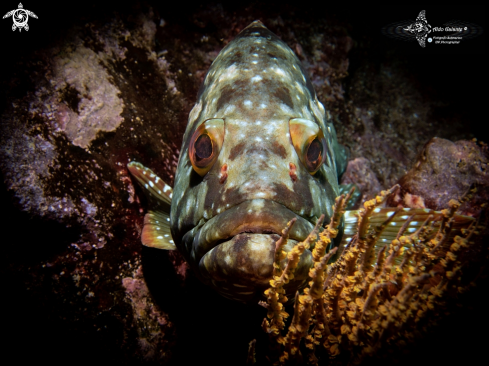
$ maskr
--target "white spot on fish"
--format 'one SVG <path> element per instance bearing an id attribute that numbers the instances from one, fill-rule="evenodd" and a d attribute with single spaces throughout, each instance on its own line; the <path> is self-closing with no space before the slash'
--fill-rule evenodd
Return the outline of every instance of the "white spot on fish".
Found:
<path id="1" fill-rule="evenodd" d="M 259 62 L 257 60 L 253 60 L 252 62 L 253 64 L 257 64 Z"/>
<path id="2" fill-rule="evenodd" d="M 262 80 L 262 77 L 258 75 L 252 78 L 251 79 L 252 82 L 257 82 Z"/>
<path id="3" fill-rule="evenodd" d="M 259 55 L 256 53 L 253 54 L 254 57 L 258 57 Z"/>
<path id="4" fill-rule="evenodd" d="M 173 240 L 169 240 L 170 243 L 174 244 L 174 241 Z"/>
<path id="5" fill-rule="evenodd" d="M 165 194 L 168 190 L 172 189 L 167 185 L 165 183 L 165 186 L 163 192 L 165 192 Z"/>
<path id="6" fill-rule="evenodd" d="M 228 105 L 225 110 L 224 112 L 225 114 L 229 114 L 232 113 L 235 108 L 235 106 L 233 105 Z"/>
<path id="7" fill-rule="evenodd" d="M 284 77 L 286 76 L 286 73 L 280 68 L 275 68 L 273 71 L 278 75 Z"/>
<path id="8" fill-rule="evenodd" d="M 157 236 L 157 239 L 163 239 L 163 236 Z"/>
<path id="9" fill-rule="evenodd" d="M 169 235 L 167 234 L 165 234 L 164 237 L 169 237 Z"/>
<path id="10" fill-rule="evenodd" d="M 155 182 L 156 183 L 158 183 L 159 179 L 158 175 L 157 177 L 156 175 Z M 160 191 L 160 193 L 161 193 L 161 192 Z"/>
<path id="11" fill-rule="evenodd" d="M 172 198 L 173 194 L 171 192 L 169 195 L 170 200 Z"/>
<path id="12" fill-rule="evenodd" d="M 260 107 L 263 109 L 267 107 L 268 106 L 264 103 L 263 103 L 259 105 L 261 106 Z"/>
<path id="13" fill-rule="evenodd" d="M 148 184 L 145 184 L 145 188 L 149 189 L 148 188 Z"/>
<path id="14" fill-rule="evenodd" d="M 250 107 L 252 106 L 252 102 L 249 100 L 245 100 L 243 103 L 245 106 Z"/>
<path id="15" fill-rule="evenodd" d="M 260 137 L 256 137 L 255 140 L 255 141 L 260 142 L 262 142 L 262 139 Z"/>
<path id="16" fill-rule="evenodd" d="M 156 230 L 160 230 L 160 228 L 158 227 L 156 227 Z"/>
<path id="17" fill-rule="evenodd" d="M 237 72 L 235 64 L 230 65 L 223 74 L 220 76 L 218 81 L 221 82 L 230 79 L 234 76 L 235 76 Z"/>
<path id="18" fill-rule="evenodd" d="M 286 113 L 291 113 L 292 111 L 289 107 L 284 104 L 281 103 L 280 105 L 280 109 Z"/>
<path id="19" fill-rule="evenodd" d="M 151 181 L 149 181 L 149 185 L 152 187 L 154 187 L 154 183 Z"/>

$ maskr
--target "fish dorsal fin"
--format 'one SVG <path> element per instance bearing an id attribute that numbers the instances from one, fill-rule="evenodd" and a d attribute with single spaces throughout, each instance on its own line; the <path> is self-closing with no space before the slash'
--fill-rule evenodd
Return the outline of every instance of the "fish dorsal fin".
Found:
<path id="1" fill-rule="evenodd" d="M 394 208 L 375 208 L 369 219 L 369 223 L 371 228 L 379 226 L 399 211 L 392 219 L 378 237 L 376 241 L 375 248 L 376 254 L 383 247 L 391 243 L 397 236 L 399 231 L 412 215 L 413 217 L 405 229 L 404 235 L 410 235 L 417 231 L 424 223 L 431 214 L 431 219 L 427 224 L 433 224 L 437 229 L 444 218 L 442 212 L 429 209 L 420 209 L 404 208 L 400 209 Z M 357 232 L 358 218 L 358 210 L 345 211 L 345 227 L 344 232 L 340 246 L 340 249 L 348 245 Z M 462 227 L 466 227 L 475 219 L 471 217 L 460 215 L 454 215 L 454 222 L 452 226 L 452 233 Z"/>
<path id="2" fill-rule="evenodd" d="M 150 211 L 144 216 L 144 226 L 141 237 L 142 244 L 146 246 L 160 249 L 175 250 L 176 247 L 172 238 L 170 228 L 170 220 L 169 215 L 161 211 Z"/>
<path id="3" fill-rule="evenodd" d="M 127 165 L 129 171 L 135 178 L 141 186 L 147 198 L 156 208 L 148 211 L 144 218 L 144 225 L 141 237 L 142 244 L 146 246 L 161 249 L 172 250 L 177 249 L 172 238 L 170 228 L 170 211 L 173 189 L 162 180 L 150 169 L 137 162 L 132 162 Z"/>
<path id="4" fill-rule="evenodd" d="M 144 189 L 146 196 L 151 200 L 161 201 L 169 205 L 171 205 L 172 196 L 173 192 L 172 188 L 162 180 L 150 169 L 137 162 L 132 162 L 127 165 L 127 167 L 130 173 L 135 177 L 138 182 Z"/>

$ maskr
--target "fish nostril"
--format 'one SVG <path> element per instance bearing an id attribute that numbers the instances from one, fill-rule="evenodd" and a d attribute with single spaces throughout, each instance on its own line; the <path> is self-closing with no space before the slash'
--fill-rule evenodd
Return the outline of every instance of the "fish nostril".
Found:
<path id="1" fill-rule="evenodd" d="M 219 183 L 223 184 L 227 178 L 228 175 L 227 170 L 227 164 L 224 164 L 221 168 L 219 178 Z"/>
<path id="2" fill-rule="evenodd" d="M 289 163 L 289 174 L 293 182 L 294 180 L 294 183 L 297 179 L 296 169 L 296 165 L 293 163 Z"/>

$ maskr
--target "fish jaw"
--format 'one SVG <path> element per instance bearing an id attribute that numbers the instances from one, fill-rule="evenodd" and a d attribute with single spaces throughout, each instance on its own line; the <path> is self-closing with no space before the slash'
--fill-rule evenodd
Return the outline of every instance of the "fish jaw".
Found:
<path id="1" fill-rule="evenodd" d="M 298 220 L 290 231 L 289 236 L 292 240 L 300 241 L 304 240 L 314 227 L 313 224 L 293 212 L 284 206 L 271 200 L 257 199 L 245 201 L 229 209 L 207 221 L 197 231 L 184 236 L 184 242 L 192 262 L 198 263 L 205 254 L 221 242 L 231 239 L 234 236 L 242 233 L 265 234 L 272 234 L 279 235 L 288 222 L 294 218 Z"/>
<path id="2" fill-rule="evenodd" d="M 199 263 L 199 272 L 205 278 L 207 283 L 223 296 L 230 299 L 247 303 L 255 303 L 263 299 L 264 290 L 269 287 L 269 283 L 272 278 L 276 241 L 281 237 L 275 234 L 238 234 L 231 239 L 216 246 L 204 255 Z M 301 256 L 293 278 L 284 288 L 288 297 L 292 298 L 296 291 L 305 285 L 308 278 L 308 273 L 313 263 L 311 250 L 305 250 Z M 296 240 L 289 239 L 283 249 L 288 253 L 297 244 Z M 280 264 L 283 270 L 286 263 L 285 259 Z"/>
<path id="3" fill-rule="evenodd" d="M 289 239 L 284 251 L 290 251 L 294 244 L 305 239 L 314 227 L 311 223 L 279 203 L 269 200 L 256 199 L 243 202 L 210 219 L 204 224 L 184 236 L 183 242 L 189 255 L 188 262 L 196 272 L 201 281 L 213 287 L 225 297 L 245 302 L 249 302 L 260 298 L 272 277 L 275 243 L 280 237 L 280 233 L 289 221 L 295 218 L 296 222 L 289 233 Z M 292 293 L 300 287 L 307 278 L 307 274 L 312 262 L 310 251 L 306 251 L 299 264 L 296 278 L 292 281 L 288 287 Z"/>

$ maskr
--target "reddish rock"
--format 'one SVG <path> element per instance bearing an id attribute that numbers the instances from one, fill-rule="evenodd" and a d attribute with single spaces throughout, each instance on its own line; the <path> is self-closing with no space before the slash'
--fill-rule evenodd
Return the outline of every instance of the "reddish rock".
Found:
<path id="1" fill-rule="evenodd" d="M 349 184 L 351 183 L 356 184 L 360 192 L 361 196 L 352 208 L 353 209 L 359 208 L 365 201 L 373 198 L 383 189 L 370 165 L 370 161 L 362 157 L 360 157 L 348 162 L 347 168 L 341 179 L 341 184 Z"/>
<path id="2" fill-rule="evenodd" d="M 461 207 L 461 213 L 475 216 L 481 211 L 481 205 L 489 200 L 489 173 L 488 169 L 489 155 L 487 144 L 479 143 L 474 140 L 462 140 L 455 142 L 435 137 L 428 142 L 418 156 L 413 168 L 398 181 L 402 188 L 390 200 L 388 204 L 393 206 L 400 205 L 404 207 L 419 208 L 429 208 L 437 210 L 447 208 L 450 199 L 460 199 L 472 188 L 477 188 L 477 191 L 472 199 Z"/>

